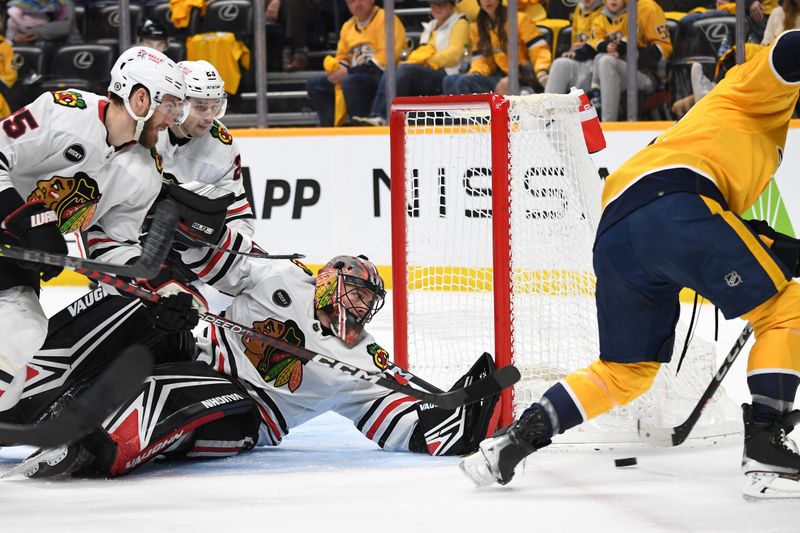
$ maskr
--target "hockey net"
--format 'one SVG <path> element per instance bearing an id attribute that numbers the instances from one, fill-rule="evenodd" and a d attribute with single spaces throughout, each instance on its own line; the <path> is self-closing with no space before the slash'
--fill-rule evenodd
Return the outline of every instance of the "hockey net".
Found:
<path id="1" fill-rule="evenodd" d="M 446 391 L 485 350 L 494 354 L 499 367 L 512 361 L 523 374 L 519 384 L 501 399 L 501 424 L 508 424 L 557 380 L 597 359 L 598 347 L 592 250 L 598 220 L 602 182 L 585 147 L 578 115 L 578 99 L 570 95 L 538 95 L 522 97 L 474 95 L 396 99 L 391 112 L 393 273 L 395 360 Z M 715 347 L 695 336 L 680 372 L 676 375 L 677 356 L 661 369 L 652 390 L 635 401 L 563 434 L 555 442 L 580 444 L 637 443 L 637 418 L 658 426 L 674 426 L 686 419 L 716 370 Z M 720 387 L 691 436 L 705 438 L 739 433 L 741 426 L 739 410 Z M 679 352 L 687 329 L 679 325 L 675 339 Z"/>

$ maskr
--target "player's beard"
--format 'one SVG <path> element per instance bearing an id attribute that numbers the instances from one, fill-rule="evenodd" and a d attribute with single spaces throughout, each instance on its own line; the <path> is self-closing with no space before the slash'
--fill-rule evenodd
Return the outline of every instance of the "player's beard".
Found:
<path id="1" fill-rule="evenodd" d="M 156 145 L 158 137 L 158 131 L 155 124 L 155 114 L 146 121 L 139 138 L 139 143 L 148 149 L 153 149 Z"/>

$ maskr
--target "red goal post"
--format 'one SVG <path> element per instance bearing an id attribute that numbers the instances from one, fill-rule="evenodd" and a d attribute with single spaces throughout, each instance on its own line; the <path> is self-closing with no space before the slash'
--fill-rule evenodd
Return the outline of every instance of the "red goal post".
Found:
<path id="1" fill-rule="evenodd" d="M 522 372 L 522 381 L 500 398 L 500 425 L 507 424 L 554 382 L 596 360 L 598 350 L 592 248 L 600 211 L 601 182 L 584 142 L 577 95 L 537 95 L 517 97 L 482 95 L 395 98 L 390 113 L 394 360 L 446 391 L 484 351 L 494 354 L 498 366 L 514 363 Z M 715 349 L 695 336 L 679 376 L 670 365 L 664 365 L 651 390 L 635 401 L 587 423 L 555 440 L 580 444 L 637 442 L 636 421 L 642 419 L 653 425 L 674 425 L 686 417 L 716 369 Z M 721 391 L 705 411 L 694 435 L 707 438 L 735 433 L 742 429 L 737 406 Z M 676 339 L 683 340 L 685 329 L 679 326 Z"/>
<path id="2" fill-rule="evenodd" d="M 508 172 L 510 165 L 510 153 L 508 143 L 508 99 L 496 94 L 478 94 L 423 97 L 401 97 L 394 100 L 390 115 L 391 169 L 392 180 L 391 197 L 392 213 L 406 213 L 406 189 L 397 185 L 402 180 L 393 178 L 406 176 L 405 151 L 406 144 L 405 125 L 407 111 L 417 111 L 429 106 L 437 110 L 446 110 L 450 108 L 460 111 L 475 105 L 481 108 L 488 106 L 491 119 L 491 146 L 492 190 L 501 190 L 508 187 Z M 494 243 L 493 265 L 494 309 L 494 353 L 496 365 L 500 367 L 512 364 L 511 281 L 508 265 L 510 254 L 509 204 L 507 195 L 492 195 L 492 212 L 497 215 L 497 223 L 493 225 Z M 408 369 L 408 338 L 402 332 L 407 331 L 407 308 L 408 298 L 406 250 L 406 216 L 392 216 L 393 293 L 394 329 L 394 356 L 398 365 Z M 500 426 L 507 425 L 513 420 L 512 390 L 506 390 L 500 397 Z"/>

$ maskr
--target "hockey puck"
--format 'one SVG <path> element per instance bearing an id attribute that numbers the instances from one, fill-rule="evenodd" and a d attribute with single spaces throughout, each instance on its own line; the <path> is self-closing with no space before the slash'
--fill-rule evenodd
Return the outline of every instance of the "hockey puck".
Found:
<path id="1" fill-rule="evenodd" d="M 637 464 L 637 460 L 634 456 L 629 458 L 615 459 L 614 463 L 616 467 L 620 467 L 633 466 Z"/>

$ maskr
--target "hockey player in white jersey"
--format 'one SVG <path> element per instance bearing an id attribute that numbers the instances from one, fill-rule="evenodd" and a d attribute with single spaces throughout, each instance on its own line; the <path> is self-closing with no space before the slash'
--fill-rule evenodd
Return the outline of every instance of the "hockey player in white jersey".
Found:
<path id="1" fill-rule="evenodd" d="M 229 226 L 248 236 L 252 236 L 254 229 L 254 216 L 244 189 L 240 151 L 235 140 L 227 128 L 220 121 L 226 112 L 227 98 L 223 80 L 214 66 L 205 60 L 195 61 L 185 61 L 178 63 L 186 82 L 186 100 L 190 110 L 187 118 L 182 124 L 175 124 L 159 135 L 157 149 L 163 161 L 165 180 L 173 183 L 202 182 L 235 193 L 235 199 L 228 209 L 227 220 Z"/>
<path id="2" fill-rule="evenodd" d="M 88 232 L 88 254 L 94 259 L 123 264 L 140 255 L 139 233 L 145 214 L 160 190 L 160 174 L 150 150 L 156 145 L 157 133 L 185 116 L 183 75 L 177 65 L 163 55 L 151 49 L 139 47 L 125 51 L 112 68 L 108 99 L 91 93 L 69 89 L 43 94 L 28 106 L 3 120 L 0 126 L 0 239 L 6 244 L 64 254 L 67 250 L 62 233 L 81 231 Z M 40 279 L 49 280 L 61 271 L 60 267 L 29 264 L 0 259 L 0 412 L 16 404 L 25 378 L 25 366 L 44 342 L 47 331 L 47 321 L 38 299 Z"/>
<path id="3" fill-rule="evenodd" d="M 193 351 L 180 361 L 157 365 L 153 376 L 146 381 L 140 394 L 118 409 L 98 430 L 82 440 L 60 448 L 38 451 L 14 471 L 32 477 L 59 477 L 74 475 L 122 476 L 155 457 L 225 457 L 258 446 L 277 446 L 291 429 L 329 410 L 351 419 L 356 428 L 383 449 L 439 455 L 460 455 L 475 449 L 479 441 L 486 435 L 497 397 L 452 410 L 442 409 L 334 370 L 322 364 L 301 360 L 252 338 L 242 337 L 211 324 Z M 217 287 L 236 296 L 225 314 L 227 318 L 288 342 L 368 370 L 385 370 L 389 365 L 389 355 L 364 328 L 383 305 L 385 291 L 376 267 L 364 257 L 338 256 L 326 264 L 315 278 L 305 266 L 295 261 L 268 261 L 236 255 L 231 263 L 221 260 L 225 253 L 217 250 L 209 257 L 203 249 L 183 251 L 184 259 L 205 282 L 215 278 Z M 80 360 L 94 359 L 94 345 L 103 343 L 103 354 L 140 336 L 135 325 L 145 323 L 130 299 L 101 296 L 88 304 L 79 325 L 81 338 L 100 339 L 73 351 Z M 485 353 L 454 387 L 495 369 L 491 357 Z M 227 229 L 221 240 L 223 247 L 247 251 L 251 246 L 249 239 Z M 74 337 L 77 321 L 61 314 L 68 326 L 54 327 Z M 54 339 L 52 348 L 64 352 L 65 344 Z M 48 365 L 47 349 L 42 354 L 42 367 Z"/>

